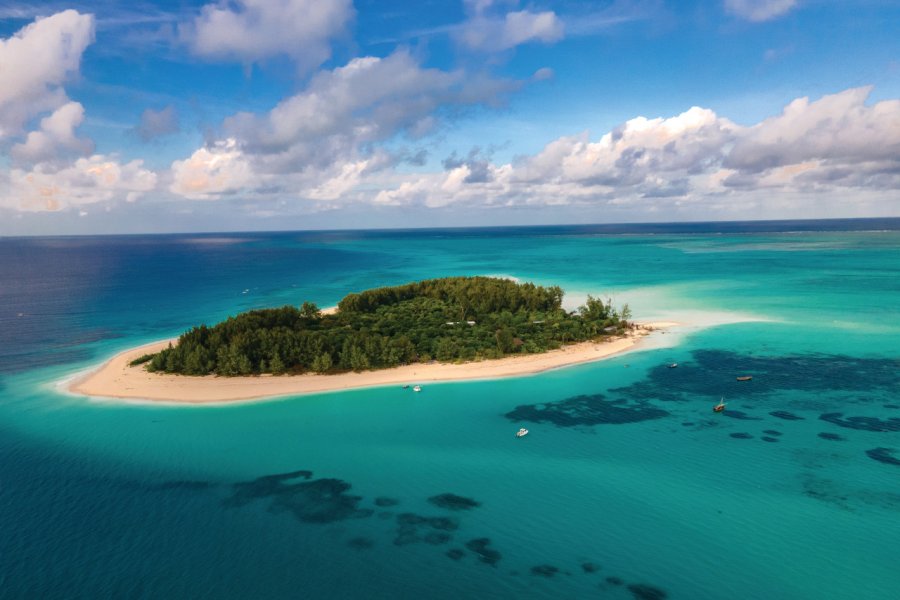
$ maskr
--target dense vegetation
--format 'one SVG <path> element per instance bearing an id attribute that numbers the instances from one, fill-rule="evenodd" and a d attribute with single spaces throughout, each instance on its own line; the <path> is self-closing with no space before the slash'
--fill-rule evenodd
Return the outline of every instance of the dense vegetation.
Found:
<path id="1" fill-rule="evenodd" d="M 215 374 L 228 376 L 267 373 L 339 372 L 377 369 L 433 360 L 448 362 L 498 358 L 509 354 L 540 353 L 566 344 L 623 332 L 630 316 L 627 306 L 619 313 L 607 302 L 589 296 L 584 306 L 571 314 L 561 308 L 563 293 L 561 289 L 486 277 L 453 277 L 374 289 L 346 296 L 339 304 L 337 314 L 323 314 L 313 303 L 245 312 L 212 327 L 201 325 L 184 333 L 176 344 L 154 355 L 137 359 L 134 364 L 147 363 L 147 370 L 196 375 Z"/>

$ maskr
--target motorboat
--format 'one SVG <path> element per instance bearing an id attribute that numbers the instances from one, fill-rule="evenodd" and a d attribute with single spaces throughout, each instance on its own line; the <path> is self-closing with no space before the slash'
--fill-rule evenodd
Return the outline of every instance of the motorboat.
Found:
<path id="1" fill-rule="evenodd" d="M 713 411 L 717 413 L 725 411 L 724 410 L 726 405 L 724 402 L 724 398 L 722 398 L 718 404 L 713 407 Z"/>
<path id="2" fill-rule="evenodd" d="M 515 435 L 518 439 L 525 436 L 529 433 L 528 429 L 524 428 L 520 428 L 516 433 Z"/>
<path id="3" fill-rule="evenodd" d="M 678 363 L 676 362 L 674 363 L 672 363 L 666 366 L 671 369 L 673 368 L 677 368 L 678 367 Z"/>
<path id="4" fill-rule="evenodd" d="M 421 386 L 417 385 L 416 385 L 412 388 L 414 392 L 420 392 L 421 390 Z"/>
<path id="5" fill-rule="evenodd" d="M 738 381 L 748 381 L 752 380 L 752 376 L 739 376 L 735 378 Z"/>

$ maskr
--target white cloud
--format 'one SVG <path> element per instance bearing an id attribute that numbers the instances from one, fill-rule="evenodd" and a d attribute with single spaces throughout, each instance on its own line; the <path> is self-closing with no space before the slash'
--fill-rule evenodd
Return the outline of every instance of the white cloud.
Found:
<path id="1" fill-rule="evenodd" d="M 234 60 L 249 64 L 280 55 L 292 58 L 301 70 L 313 69 L 331 57 L 331 40 L 343 34 L 354 13 L 351 0 L 235 0 L 227 3 L 206 4 L 191 24 L 182 26 L 181 35 L 190 45 L 195 54 L 212 59 Z"/>
<path id="2" fill-rule="evenodd" d="M 213 200 L 224 194 L 234 193 L 253 186 L 255 179 L 249 163 L 238 148 L 235 139 L 228 139 L 210 146 L 198 149 L 188 159 L 174 162 L 171 167 L 173 178 L 169 191 L 193 200 Z"/>
<path id="3" fill-rule="evenodd" d="M 742 18 L 755 22 L 760 22 L 772 19 L 780 16 L 786 13 L 796 6 L 798 0 L 725 0 L 724 5 L 726 10 Z"/>
<path id="4" fill-rule="evenodd" d="M 78 73 L 82 54 L 94 38 L 94 21 L 92 15 L 83 15 L 73 10 L 67 10 L 45 18 L 39 18 L 7 39 L 0 39 L 0 139 L 21 134 L 23 126 L 36 116 L 57 109 L 68 101 L 62 85 Z"/>
<path id="5" fill-rule="evenodd" d="M 395 182 L 392 187 L 380 190 L 372 200 L 375 204 L 438 206 L 453 204 L 485 206 L 581 205 L 627 208 L 637 214 L 690 208 L 695 219 L 707 216 L 704 210 L 722 213 L 769 205 L 774 211 L 790 204 L 785 198 L 801 199 L 811 207 L 817 201 L 835 207 L 848 204 L 847 213 L 856 214 L 849 205 L 857 196 L 871 200 L 873 193 L 887 193 L 882 202 L 899 202 L 900 193 L 900 99 L 865 105 L 870 88 L 850 89 L 812 102 L 804 97 L 789 103 L 782 114 L 750 127 L 739 126 L 707 109 L 695 107 L 675 117 L 650 119 L 638 116 L 592 142 L 587 133 L 552 140 L 541 152 L 502 166 L 474 160 L 447 159 L 445 173 L 420 175 Z M 473 167 L 483 172 L 473 179 Z"/>
<path id="6" fill-rule="evenodd" d="M 589 142 L 586 135 L 562 138 L 551 143 L 540 153 L 524 160 L 516 166 L 515 178 L 519 181 L 576 181 L 612 188 L 646 183 L 648 176 L 662 172 L 676 172 L 700 169 L 708 162 L 719 159 L 725 145 L 730 141 L 736 126 L 726 119 L 720 118 L 711 110 L 695 107 L 675 117 L 650 119 L 637 117 L 601 137 L 597 142 Z"/>
<path id="7" fill-rule="evenodd" d="M 47 163 L 40 164 L 30 170 L 12 169 L 6 176 L 7 180 L 4 185 L 0 185 L 0 207 L 26 212 L 58 211 L 73 207 L 107 201 L 135 201 L 144 193 L 156 188 L 157 176 L 152 172 L 143 168 L 143 161 L 137 160 L 122 164 L 110 156 L 95 155 L 88 158 L 82 158 L 62 169 L 55 169 Z"/>
<path id="8" fill-rule="evenodd" d="M 262 114 L 240 113 L 225 120 L 223 140 L 197 151 L 189 160 L 172 163 L 174 182 L 171 191 L 189 198 L 212 199 L 239 189 L 250 192 L 316 200 L 331 200 L 352 190 L 360 179 L 371 175 L 402 159 L 402 152 L 395 158 L 378 145 L 399 136 L 415 137 L 428 134 L 441 122 L 436 113 L 459 107 L 496 102 L 520 83 L 467 75 L 461 71 L 451 72 L 422 68 L 409 52 L 400 50 L 384 58 L 368 57 L 354 59 L 345 66 L 315 74 L 305 90 L 280 102 L 269 112 Z"/>
<path id="9" fill-rule="evenodd" d="M 492 52 L 504 51 L 522 44 L 533 42 L 552 43 L 561 40 L 564 36 L 564 24 L 553 11 L 535 12 L 524 10 L 506 13 L 502 16 L 488 16 L 479 12 L 464 23 L 454 34 L 461 44 L 471 49 Z"/>
<path id="10" fill-rule="evenodd" d="M 871 87 L 849 89 L 812 102 L 807 98 L 798 98 L 786 106 L 781 115 L 769 118 L 746 130 L 734 146 L 725 162 L 726 166 L 751 172 L 756 172 L 786 164 L 795 164 L 816 159 L 854 164 L 869 161 L 885 161 L 900 162 L 900 100 L 883 101 L 870 106 L 864 104 L 871 91 Z"/>
<path id="11" fill-rule="evenodd" d="M 80 103 L 69 100 L 63 85 L 78 75 L 83 52 L 94 39 L 94 17 L 67 10 L 34 21 L 7 39 L 0 40 L 0 137 L 19 142 L 11 144 L 10 155 L 16 166 L 0 173 L 0 208 L 23 212 L 57 211 L 99 202 L 124 200 L 133 201 L 156 186 L 156 175 L 143 167 L 142 161 L 136 160 L 123 164 L 115 157 L 100 155 L 79 158 L 73 162 L 65 159 L 67 154 L 90 154 L 93 148 L 91 140 L 77 137 L 76 130 L 85 119 L 85 109 Z M 37 117 L 42 117 L 36 129 L 26 134 L 26 129 Z"/>
<path id="12" fill-rule="evenodd" d="M 30 132 L 24 142 L 13 146 L 11 154 L 14 159 L 21 163 L 37 163 L 54 159 L 63 149 L 83 154 L 91 154 L 94 145 L 88 140 L 76 137 L 75 130 L 82 122 L 84 118 L 84 108 L 79 102 L 68 102 L 56 110 L 49 116 L 42 119 L 39 130 Z"/>

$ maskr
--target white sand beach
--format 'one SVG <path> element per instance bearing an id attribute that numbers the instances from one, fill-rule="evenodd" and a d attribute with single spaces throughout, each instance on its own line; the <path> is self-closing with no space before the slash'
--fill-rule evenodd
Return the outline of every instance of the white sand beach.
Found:
<path id="1" fill-rule="evenodd" d="M 586 342 L 570 345 L 549 352 L 456 364 L 434 363 L 408 365 L 389 369 L 328 375 L 310 374 L 283 376 L 264 375 L 243 377 L 187 376 L 146 372 L 144 365 L 130 366 L 130 362 L 141 355 L 158 351 L 177 340 L 165 340 L 130 349 L 118 354 L 95 370 L 74 378 L 67 383 L 68 391 L 86 396 L 135 400 L 196 404 L 233 402 L 376 386 L 425 384 L 431 382 L 489 379 L 529 375 L 549 370 L 603 359 L 639 347 L 641 339 L 652 332 L 678 325 L 670 322 L 638 324 L 629 335 L 598 343 Z"/>

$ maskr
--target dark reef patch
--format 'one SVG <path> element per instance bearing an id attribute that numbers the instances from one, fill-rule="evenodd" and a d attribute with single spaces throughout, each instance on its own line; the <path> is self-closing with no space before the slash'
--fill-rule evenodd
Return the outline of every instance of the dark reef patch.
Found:
<path id="1" fill-rule="evenodd" d="M 837 434 L 828 432 L 819 432 L 818 437 L 826 440 L 837 441 L 845 441 L 845 438 Z"/>
<path id="2" fill-rule="evenodd" d="M 894 457 L 895 449 L 879 447 L 874 449 L 867 450 L 866 453 L 872 459 L 885 464 L 900 466 L 900 458 Z"/>
<path id="3" fill-rule="evenodd" d="M 704 349 L 692 352 L 690 360 L 679 362 L 678 369 L 670 369 L 665 363 L 648 371 L 646 379 L 627 386 L 610 390 L 615 395 L 634 400 L 649 398 L 659 401 L 690 402 L 702 397 L 717 399 L 720 393 L 732 398 L 762 397 L 780 390 L 852 392 L 896 389 L 900 384 L 900 363 L 895 359 L 864 358 L 833 354 L 816 353 L 774 356 L 760 356 L 721 350 Z M 736 381 L 736 375 L 753 372 L 753 385 Z M 711 386 L 717 391 L 714 395 L 710 393 Z"/>
<path id="4" fill-rule="evenodd" d="M 657 587 L 645 584 L 631 584 L 627 586 L 627 588 L 636 600 L 664 600 L 668 595 L 665 591 Z"/>
<path id="5" fill-rule="evenodd" d="M 777 410 L 769 413 L 770 415 L 780 419 L 791 421 L 801 420 L 805 420 L 805 418 L 787 411 Z"/>
<path id="6" fill-rule="evenodd" d="M 731 410 L 727 409 L 722 412 L 723 415 L 734 419 L 743 420 L 761 420 L 761 418 L 752 416 L 748 414 L 741 411 L 735 410 Z"/>
<path id="7" fill-rule="evenodd" d="M 426 534 L 424 538 L 425 543 L 432 545 L 441 545 L 447 543 L 452 540 L 452 536 L 446 532 L 434 531 Z"/>
<path id="8" fill-rule="evenodd" d="M 531 567 L 530 571 L 532 575 L 538 575 L 546 577 L 553 577 L 560 570 L 556 567 L 551 565 L 544 564 L 546 565 L 539 565 Z"/>
<path id="9" fill-rule="evenodd" d="M 491 543 L 489 538 L 475 538 L 466 543 L 466 548 L 478 555 L 479 561 L 492 566 L 496 566 L 496 563 L 501 559 L 502 555 L 496 550 L 489 548 L 490 543 Z"/>
<path id="10" fill-rule="evenodd" d="M 900 409 L 900 405 L 896 404 L 883 404 L 884 408 L 893 409 Z"/>
<path id="11" fill-rule="evenodd" d="M 261 477 L 248 482 L 234 483 L 232 495 L 223 501 L 224 505 L 230 507 L 241 507 L 255 500 L 266 499 L 270 500 L 269 510 L 273 512 L 289 512 L 302 522 L 313 523 L 328 523 L 350 519 L 370 517 L 374 511 L 357 507 L 363 497 L 350 495 L 346 493 L 353 486 L 345 481 L 331 478 L 312 479 L 312 471 L 301 470 L 292 472 Z M 295 479 L 303 479 L 303 481 L 292 483 Z"/>
<path id="12" fill-rule="evenodd" d="M 836 413 L 826 413 L 819 416 L 821 420 L 832 423 L 841 427 L 872 432 L 896 432 L 900 431 L 900 418 L 881 419 L 873 417 L 856 416 L 843 418 L 843 413 L 834 412 Z"/>
<path id="13" fill-rule="evenodd" d="M 401 502 L 397 499 L 388 497 L 378 497 L 374 499 L 374 504 L 379 507 L 389 507 L 398 505 Z"/>
<path id="14" fill-rule="evenodd" d="M 453 548 L 448 550 L 445 554 L 450 558 L 456 561 L 462 559 L 465 555 L 465 551 L 461 549 L 457 548 Z"/>
<path id="15" fill-rule="evenodd" d="M 771 443 L 775 443 L 779 442 L 779 439 L 775 437 L 767 436 L 761 436 L 760 440 Z"/>
<path id="16" fill-rule="evenodd" d="M 399 525 L 396 531 L 396 535 L 392 543 L 397 546 L 403 546 L 419 542 L 421 539 L 417 534 L 417 528 L 413 525 Z"/>
<path id="17" fill-rule="evenodd" d="M 429 517 L 408 513 L 404 513 L 396 516 L 397 526 L 396 535 L 393 541 L 394 545 L 402 546 L 420 542 L 424 542 L 433 545 L 440 545 L 448 542 L 453 538 L 450 534 L 445 532 L 456 530 L 459 526 L 458 520 L 447 517 Z M 419 534 L 421 528 L 429 528 L 437 531 L 429 531 L 423 536 Z"/>
<path id="18" fill-rule="evenodd" d="M 731 438 L 740 439 L 753 439 L 753 435 L 750 434 L 745 432 L 736 432 L 738 433 L 733 433 L 729 434 Z"/>
<path id="19" fill-rule="evenodd" d="M 684 427 L 690 427 L 696 424 L 693 422 L 683 422 L 680 424 Z"/>
<path id="20" fill-rule="evenodd" d="M 627 400 L 605 400 L 602 394 L 583 395 L 553 402 L 519 406 L 504 415 L 513 422 L 526 421 L 536 423 L 551 423 L 561 427 L 588 426 L 603 424 L 619 424 L 632 423 L 661 418 L 669 415 L 667 411 L 651 406 L 644 400 L 630 405 Z"/>
<path id="21" fill-rule="evenodd" d="M 768 429 L 762 432 L 768 435 L 777 437 L 783 435 L 782 432 L 776 430 Z"/>
<path id="22" fill-rule="evenodd" d="M 458 520 L 450 517 L 427 517 L 418 515 L 411 513 L 403 513 L 397 516 L 397 522 L 401 525 L 408 525 L 417 526 L 421 525 L 444 531 L 453 531 L 459 528 L 459 524 Z"/>
<path id="23" fill-rule="evenodd" d="M 450 493 L 445 493 L 428 498 L 429 502 L 437 506 L 445 509 L 457 511 L 462 510 L 468 510 L 480 506 L 481 503 L 469 498 Z"/>
<path id="24" fill-rule="evenodd" d="M 605 579 L 606 582 L 612 585 L 619 586 L 623 584 L 624 582 L 621 578 L 613 576 L 611 576 L 606 578 Z"/>
<path id="25" fill-rule="evenodd" d="M 227 506 L 243 506 L 254 500 L 263 498 L 277 496 L 291 486 L 285 482 L 300 478 L 308 480 L 313 476 L 312 471 L 300 470 L 293 472 L 264 476 L 248 482 L 242 482 L 233 484 L 233 495 L 224 501 Z"/>
<path id="26" fill-rule="evenodd" d="M 361 537 L 355 537 L 351 539 L 347 542 L 347 545 L 352 548 L 359 550 L 369 549 L 374 546 L 374 540 L 369 538 L 360 536 Z"/>
<path id="27" fill-rule="evenodd" d="M 592 573 L 596 572 L 601 569 L 600 565 L 590 562 L 584 562 L 581 566 L 583 571 L 586 573 Z"/>

